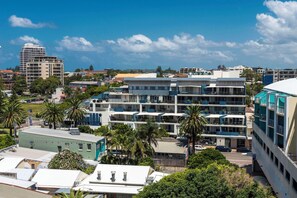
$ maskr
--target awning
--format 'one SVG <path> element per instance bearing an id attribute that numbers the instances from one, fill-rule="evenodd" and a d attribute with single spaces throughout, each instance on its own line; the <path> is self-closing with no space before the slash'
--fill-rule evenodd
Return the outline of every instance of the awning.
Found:
<path id="1" fill-rule="evenodd" d="M 147 115 L 150 116 L 159 116 L 159 115 L 164 113 L 156 112 L 140 112 L 142 113 L 138 113 L 137 116 Z"/>
<path id="2" fill-rule="evenodd" d="M 111 115 L 133 115 L 139 113 L 137 112 L 133 112 L 125 111 L 123 112 L 112 112 Z"/>
<path id="3" fill-rule="evenodd" d="M 161 116 L 183 116 L 186 114 L 182 113 L 165 113 Z"/>

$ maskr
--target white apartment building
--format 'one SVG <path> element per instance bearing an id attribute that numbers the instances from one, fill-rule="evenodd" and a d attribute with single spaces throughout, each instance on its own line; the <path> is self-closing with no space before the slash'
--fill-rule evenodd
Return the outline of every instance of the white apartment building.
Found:
<path id="1" fill-rule="evenodd" d="M 253 129 L 254 129 L 252 146 L 254 155 L 254 170 L 261 168 L 277 195 L 279 197 L 286 197 L 290 198 L 297 197 L 297 85 L 297 79 L 295 78 L 290 79 L 277 82 L 264 87 L 263 91 L 255 96 L 255 109 Z"/>
<path id="2" fill-rule="evenodd" d="M 56 58 L 58 57 L 46 56 L 43 56 L 39 57 L 34 57 L 33 59 L 26 63 L 26 81 L 29 86 L 33 81 L 34 81 L 39 78 L 41 78 L 45 79 L 51 76 L 55 76 L 59 78 L 61 82 L 62 85 L 64 85 L 64 65 L 63 60 Z"/>
<path id="3" fill-rule="evenodd" d="M 92 119 L 97 118 L 99 125 L 112 125 L 118 123 L 128 124 L 136 129 L 140 124 L 145 124 L 148 119 L 155 121 L 160 127 L 165 128 L 171 136 L 179 136 L 179 118 L 184 115 L 187 106 L 194 105 L 200 105 L 203 114 L 208 121 L 208 123 L 203 134 L 204 137 L 211 138 L 219 145 L 225 145 L 234 148 L 241 146 L 245 146 L 247 142 L 246 127 L 245 104 L 245 78 L 211 78 L 126 78 L 124 81 L 127 85 L 114 89 L 91 100 L 89 114 Z M 94 121 L 90 119 L 90 123 Z"/>
<path id="4" fill-rule="evenodd" d="M 27 73 L 26 72 L 26 63 L 33 59 L 35 57 L 40 57 L 45 56 L 46 52 L 45 53 L 45 48 L 41 46 L 35 44 L 29 43 L 25 43 L 20 53 L 20 72 L 23 74 Z"/>
<path id="5" fill-rule="evenodd" d="M 297 76 L 297 69 L 269 69 L 271 70 L 266 70 L 265 75 L 266 76 L 272 76 L 272 82 L 275 82 L 288 79 L 292 78 L 296 78 Z"/>

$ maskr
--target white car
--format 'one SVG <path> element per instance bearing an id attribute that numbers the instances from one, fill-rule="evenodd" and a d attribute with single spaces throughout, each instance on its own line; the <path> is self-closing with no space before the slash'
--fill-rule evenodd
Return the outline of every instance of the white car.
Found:
<path id="1" fill-rule="evenodd" d="M 205 149 L 207 149 L 201 145 L 195 145 L 195 150 L 197 151 L 201 151 Z"/>

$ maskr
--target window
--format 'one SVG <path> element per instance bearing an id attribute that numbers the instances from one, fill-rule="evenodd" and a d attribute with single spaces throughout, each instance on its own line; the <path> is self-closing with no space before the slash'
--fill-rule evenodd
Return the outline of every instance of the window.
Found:
<path id="1" fill-rule="evenodd" d="M 58 150 L 58 152 L 61 152 L 62 150 L 62 146 L 57 146 Z"/>
<path id="2" fill-rule="evenodd" d="M 273 162 L 273 160 L 274 156 L 272 152 L 270 152 L 270 157 Z"/>
<path id="3" fill-rule="evenodd" d="M 65 143 L 65 147 L 68 148 L 69 148 L 69 143 Z"/>
<path id="4" fill-rule="evenodd" d="M 296 183 L 295 179 L 293 179 L 293 187 L 296 192 L 297 190 L 297 181 Z"/>
<path id="5" fill-rule="evenodd" d="M 87 144 L 87 149 L 90 150 L 91 150 L 91 144 Z"/>
<path id="6" fill-rule="evenodd" d="M 263 144 L 263 148 L 265 151 L 266 147 L 266 144 L 264 142 Z"/>
<path id="7" fill-rule="evenodd" d="M 284 167 L 282 163 L 280 163 L 280 168 L 279 168 L 281 173 L 283 174 L 284 172 Z"/>
<path id="8" fill-rule="evenodd" d="M 150 85 L 150 90 L 155 90 L 156 88 L 157 87 L 151 86 Z"/>
<path id="9" fill-rule="evenodd" d="M 290 183 L 290 174 L 286 169 L 286 178 L 289 183 Z"/>
<path id="10" fill-rule="evenodd" d="M 83 144 L 81 143 L 79 143 L 79 150 L 82 150 L 83 148 Z"/>
<path id="11" fill-rule="evenodd" d="M 268 156 L 270 151 L 269 149 L 270 148 L 266 147 L 267 148 L 266 152 Z"/>
<path id="12" fill-rule="evenodd" d="M 159 90 L 165 90 L 165 87 L 163 87 L 159 86 L 158 89 Z"/>
<path id="13" fill-rule="evenodd" d="M 275 164 L 277 168 L 278 166 L 278 159 L 279 158 L 275 157 Z"/>

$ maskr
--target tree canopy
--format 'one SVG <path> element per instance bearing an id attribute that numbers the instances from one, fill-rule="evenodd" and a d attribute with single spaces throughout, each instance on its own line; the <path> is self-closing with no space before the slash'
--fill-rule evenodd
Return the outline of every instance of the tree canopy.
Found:
<path id="1" fill-rule="evenodd" d="M 199 169 L 189 169 L 183 172 L 175 173 L 165 177 L 158 182 L 145 186 L 143 190 L 139 194 L 134 197 L 139 198 L 149 198 L 153 197 L 156 198 L 160 197 L 169 198 L 173 197 L 186 198 L 219 198 L 223 197 L 248 198 L 268 198 L 273 197 L 268 189 L 260 186 L 242 169 L 225 165 L 219 165 L 214 163 L 205 168 Z"/>

